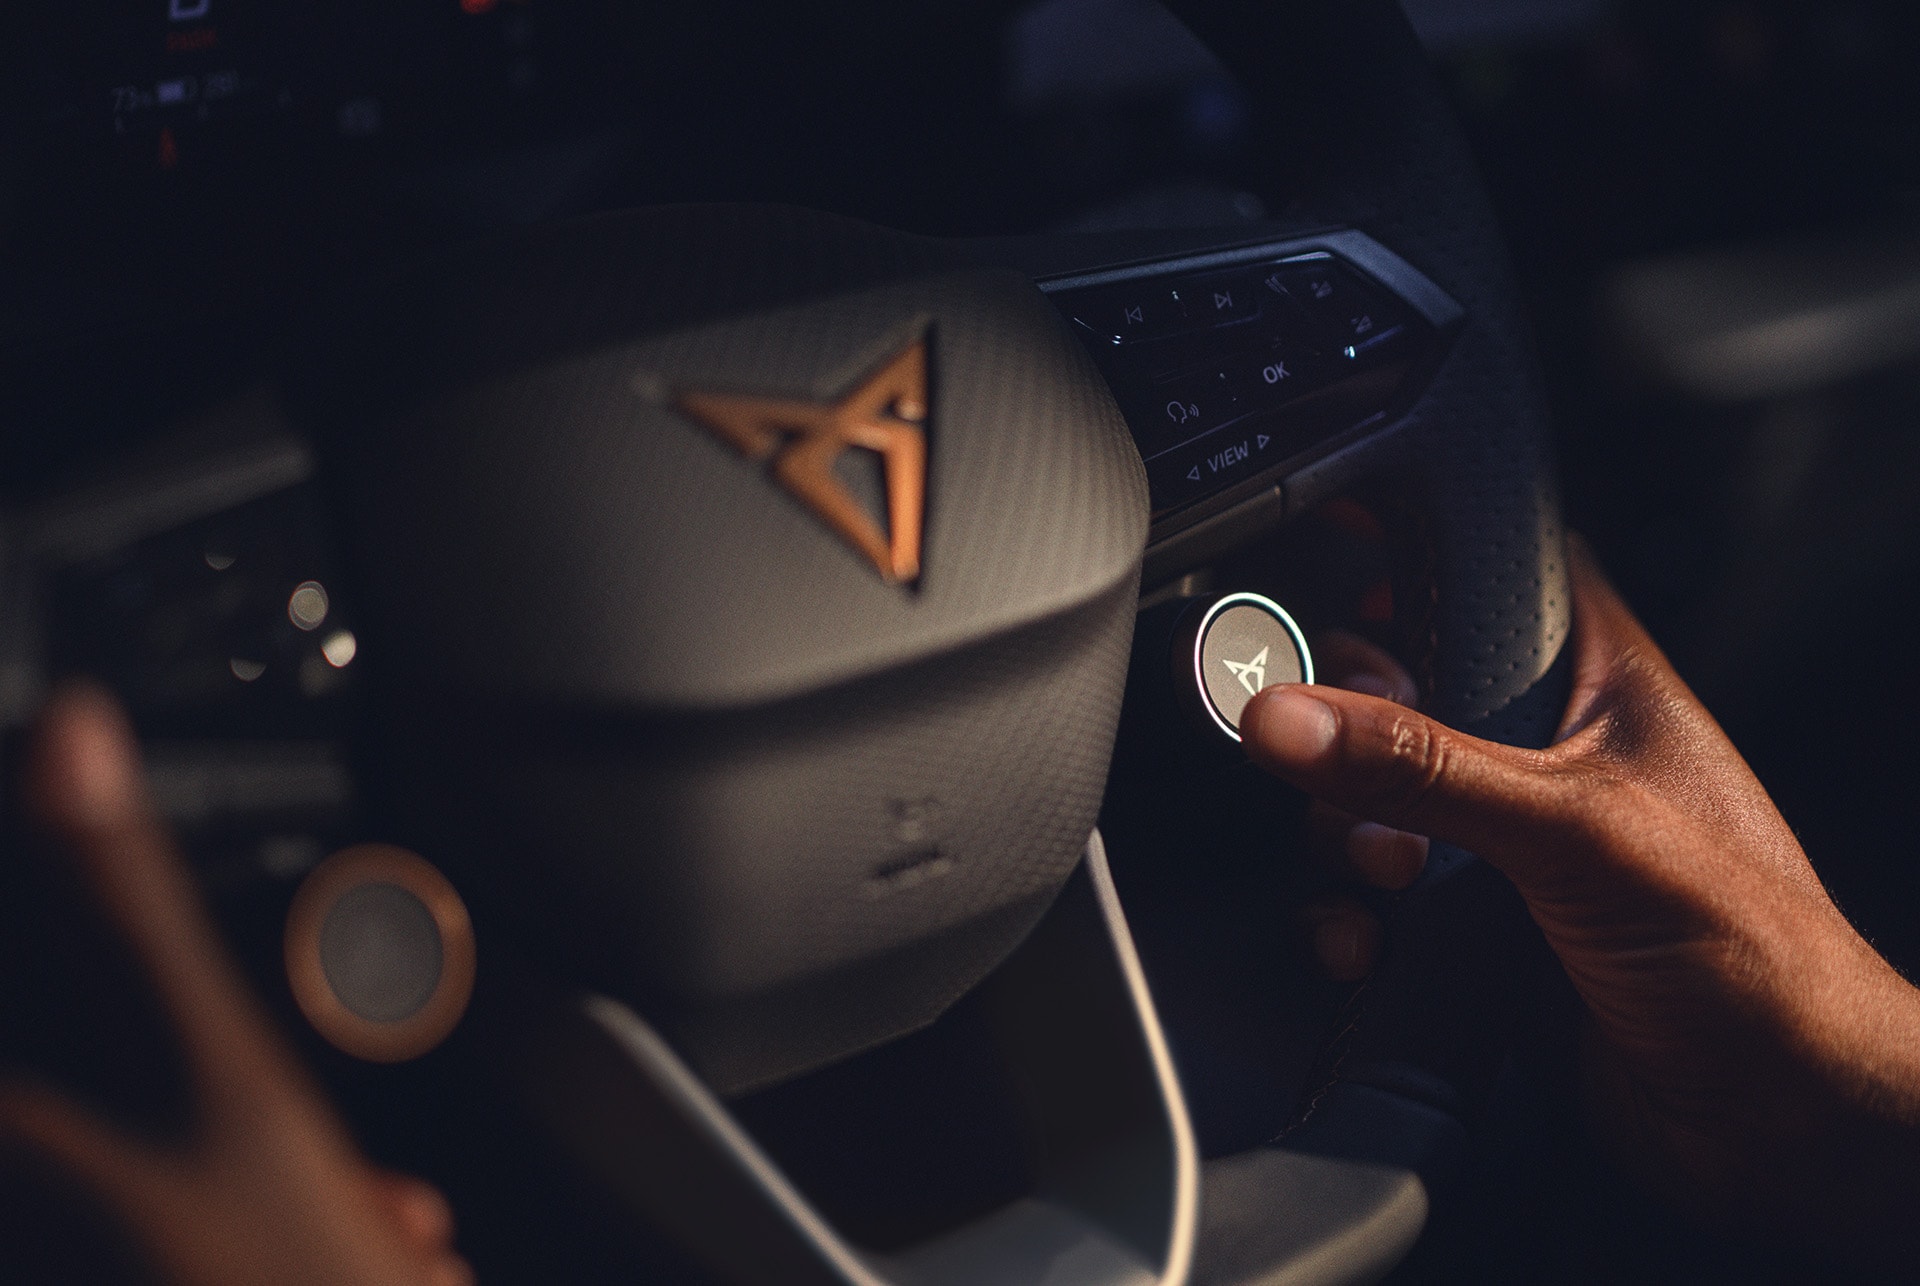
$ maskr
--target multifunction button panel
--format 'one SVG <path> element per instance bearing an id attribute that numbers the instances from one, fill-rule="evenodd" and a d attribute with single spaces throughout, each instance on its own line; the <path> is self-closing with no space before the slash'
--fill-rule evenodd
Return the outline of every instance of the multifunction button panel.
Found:
<path id="1" fill-rule="evenodd" d="M 1122 408 L 1147 467 L 1156 519 L 1223 492 L 1391 408 L 1433 337 L 1433 329 L 1408 303 L 1329 252 L 1312 252 L 1225 268 L 1151 271 L 1116 282 L 1051 291 L 1051 298 L 1098 361 Z"/>

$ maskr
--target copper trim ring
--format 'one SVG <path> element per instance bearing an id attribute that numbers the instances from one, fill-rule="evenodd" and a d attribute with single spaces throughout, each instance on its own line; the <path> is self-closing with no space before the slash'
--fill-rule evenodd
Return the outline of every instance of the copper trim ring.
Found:
<path id="1" fill-rule="evenodd" d="M 461 1021 L 471 998 L 476 970 L 476 947 L 470 916 L 457 891 L 438 869 L 414 852 L 392 845 L 371 843 L 352 846 L 329 856 L 309 873 L 297 891 L 288 912 L 284 938 L 285 968 L 294 999 L 315 1030 L 339 1050 L 368 1061 L 390 1063 L 417 1058 L 439 1045 Z M 331 989 L 320 957 L 320 936 L 327 917 L 340 898 L 356 887 L 378 883 L 392 884 L 417 897 L 429 912 L 441 940 L 442 964 L 439 980 L 426 1002 L 410 1016 L 390 1023 L 371 1020 L 351 1011 Z"/>

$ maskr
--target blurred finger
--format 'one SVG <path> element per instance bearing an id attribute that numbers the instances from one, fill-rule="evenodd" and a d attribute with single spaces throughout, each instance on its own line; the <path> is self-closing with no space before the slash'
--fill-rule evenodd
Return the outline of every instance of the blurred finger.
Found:
<path id="1" fill-rule="evenodd" d="M 1380 921 L 1355 899 L 1335 895 L 1309 903 L 1302 910 L 1302 919 L 1316 964 L 1330 980 L 1338 982 L 1358 982 L 1370 975 L 1377 961 L 1382 937 Z"/>
<path id="2" fill-rule="evenodd" d="M 58 1092 L 24 1082 L 0 1085 L 0 1136 L 13 1138 L 36 1151 L 80 1181 L 119 1205 L 136 1204 L 162 1179 L 156 1172 L 159 1164 L 141 1145 L 127 1138 L 91 1112 Z"/>
<path id="3" fill-rule="evenodd" d="M 1412 883 L 1424 868 L 1429 842 L 1421 836 L 1373 823 L 1319 800 L 1308 813 L 1312 850 L 1326 868 L 1380 889 L 1399 890 Z M 1323 635 L 1319 645 L 1321 683 L 1408 706 L 1414 705 L 1419 693 L 1411 674 L 1391 654 L 1363 638 L 1343 631 Z"/>
<path id="4" fill-rule="evenodd" d="M 452 1207 L 437 1187 L 417 1177 L 381 1170 L 374 1173 L 372 1180 L 378 1198 L 389 1210 L 397 1225 L 411 1242 L 425 1251 L 450 1250 L 454 1241 L 455 1227 Z"/>
<path id="5" fill-rule="evenodd" d="M 1425 870 L 1430 844 L 1426 837 L 1369 821 L 1362 821 L 1353 826 L 1345 836 L 1344 849 L 1349 868 L 1369 885 L 1385 890 L 1402 890 L 1413 884 Z"/>
<path id="6" fill-rule="evenodd" d="M 386 1170 L 375 1170 L 371 1178 L 378 1200 L 387 1210 L 408 1243 L 415 1247 L 427 1265 L 424 1286 L 472 1286 L 476 1278 L 469 1264 L 454 1250 L 455 1224 L 453 1209 L 438 1187 L 417 1177 Z"/>
<path id="7" fill-rule="evenodd" d="M 1418 688 L 1409 671 L 1395 658 L 1383 649 L 1356 635 L 1335 631 L 1322 636 L 1315 646 L 1316 678 L 1321 684 L 1343 688 L 1411 707 L 1418 702 Z"/>
<path id="8" fill-rule="evenodd" d="M 1308 809 L 1307 820 L 1309 851 L 1322 868 L 1335 875 L 1357 879 L 1372 887 L 1390 891 L 1404 889 L 1419 877 L 1424 868 L 1429 847 L 1426 837 L 1375 824 L 1322 801 L 1314 801 Z"/>
<path id="9" fill-rule="evenodd" d="M 75 684 L 61 689 L 46 703 L 35 729 L 26 770 L 28 801 L 41 824 L 64 844 L 107 919 L 139 960 L 182 1039 L 183 1048 L 197 1073 L 225 1084 L 262 1084 L 262 1064 L 277 1064 L 265 1020 L 233 968 L 148 791 L 134 735 L 114 698 L 96 686 Z"/>
<path id="10" fill-rule="evenodd" d="M 449 1253 L 434 1262 L 429 1271 L 426 1286 L 475 1286 L 476 1276 L 469 1264 L 460 1256 Z"/>

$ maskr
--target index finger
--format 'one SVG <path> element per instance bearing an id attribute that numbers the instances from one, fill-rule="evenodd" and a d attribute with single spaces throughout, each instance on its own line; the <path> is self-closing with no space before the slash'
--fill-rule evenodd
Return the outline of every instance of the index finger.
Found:
<path id="1" fill-rule="evenodd" d="M 181 1037 L 187 1056 L 201 1075 L 246 1074 L 275 1059 L 265 1019 L 232 966 L 147 789 L 131 729 L 114 698 L 98 687 L 76 684 L 57 691 L 44 708 L 35 728 L 26 768 L 27 803 L 38 821 L 70 852 L 109 923 L 131 948 Z"/>

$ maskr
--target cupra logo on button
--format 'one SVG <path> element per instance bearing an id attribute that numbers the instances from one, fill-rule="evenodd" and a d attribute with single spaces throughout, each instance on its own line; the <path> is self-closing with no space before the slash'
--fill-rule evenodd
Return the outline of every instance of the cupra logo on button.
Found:
<path id="1" fill-rule="evenodd" d="M 771 460 L 772 473 L 782 486 L 894 583 L 911 583 L 920 573 L 927 453 L 925 427 L 928 415 L 926 340 L 924 335 L 890 357 L 837 400 L 825 403 L 760 396 L 681 391 L 674 400 L 677 408 L 755 461 Z M 885 532 L 835 474 L 835 461 L 851 446 L 879 453 L 884 467 L 887 527 Z"/>
<path id="2" fill-rule="evenodd" d="M 1263 647 L 1249 662 L 1239 663 L 1222 657 L 1222 663 L 1251 695 L 1255 695 L 1266 686 L 1266 669 L 1271 647 Z"/>

